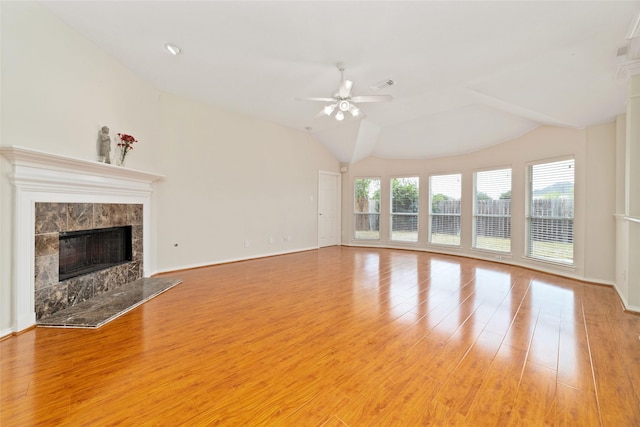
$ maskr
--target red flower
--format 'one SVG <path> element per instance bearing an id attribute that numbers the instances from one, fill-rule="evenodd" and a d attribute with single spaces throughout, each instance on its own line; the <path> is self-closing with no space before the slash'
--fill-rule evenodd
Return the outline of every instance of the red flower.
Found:
<path id="1" fill-rule="evenodd" d="M 139 142 L 131 135 L 117 133 L 118 137 L 125 143 L 128 145 L 130 145 L 136 142 Z"/>

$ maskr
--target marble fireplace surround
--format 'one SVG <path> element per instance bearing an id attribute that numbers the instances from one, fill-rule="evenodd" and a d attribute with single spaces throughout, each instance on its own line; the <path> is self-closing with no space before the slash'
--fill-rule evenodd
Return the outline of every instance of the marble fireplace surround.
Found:
<path id="1" fill-rule="evenodd" d="M 60 311 L 113 289 L 121 287 L 142 278 L 143 260 L 143 204 L 67 203 L 37 203 L 35 205 L 35 298 L 34 302 L 37 320 L 50 316 Z M 101 229 L 117 226 L 132 226 L 132 260 L 100 270 L 83 274 L 61 281 L 59 277 L 59 246 L 60 232 Z"/>
<path id="2" fill-rule="evenodd" d="M 153 272 L 152 251 L 154 240 L 151 213 L 151 197 L 153 190 L 153 182 L 165 178 L 160 175 L 97 162 L 72 158 L 14 146 L 2 146 L 0 150 L 0 154 L 8 159 L 12 166 L 10 180 L 13 185 L 13 219 L 11 288 L 12 292 L 12 332 L 18 332 L 36 324 L 35 295 L 35 244 L 36 204 L 54 204 L 142 205 L 142 216 L 141 220 L 142 232 L 142 273 L 146 278 Z"/>

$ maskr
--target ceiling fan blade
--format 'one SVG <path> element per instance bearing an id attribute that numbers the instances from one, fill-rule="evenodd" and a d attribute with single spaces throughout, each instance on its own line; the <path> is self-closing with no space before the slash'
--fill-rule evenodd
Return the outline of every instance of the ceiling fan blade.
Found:
<path id="1" fill-rule="evenodd" d="M 323 97 L 298 97 L 295 99 L 302 101 L 324 102 L 333 102 L 337 101 L 333 98 Z"/>
<path id="2" fill-rule="evenodd" d="M 353 86 L 353 82 L 349 80 L 342 80 L 340 86 L 338 94 L 340 98 L 345 99 L 350 97 L 352 88 Z"/>
<path id="3" fill-rule="evenodd" d="M 355 103 L 378 102 L 387 102 L 393 100 L 393 97 L 390 95 L 365 95 L 361 96 L 355 96 L 351 98 L 351 101 Z"/>

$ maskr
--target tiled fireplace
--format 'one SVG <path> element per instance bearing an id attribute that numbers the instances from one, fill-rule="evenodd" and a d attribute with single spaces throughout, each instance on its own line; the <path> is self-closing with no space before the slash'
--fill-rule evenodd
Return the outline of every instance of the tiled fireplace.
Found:
<path id="1" fill-rule="evenodd" d="M 124 286 L 128 283 L 143 277 L 143 204 L 75 203 L 35 203 L 35 255 L 34 266 L 35 290 L 34 299 L 36 318 L 38 320 L 110 290 Z M 94 271 L 64 280 L 60 275 L 60 233 L 94 230 L 98 231 L 109 230 L 119 226 L 131 226 L 131 259 L 114 266 L 103 268 L 97 267 L 98 271 Z M 80 238 L 87 238 L 82 233 Z"/>
<path id="2" fill-rule="evenodd" d="M 154 181 L 163 179 L 161 175 L 85 160 L 76 159 L 13 146 L 1 146 L 0 152 L 11 164 L 11 171 L 8 176 L 13 187 L 13 197 L 2 200 L 11 200 L 13 205 L 11 244 L 11 306 L 12 330 L 2 330 L 2 334 L 21 331 L 34 325 L 37 319 L 106 291 L 125 284 L 141 277 L 149 277 L 154 271 L 155 260 L 153 248 L 155 244 L 152 219 L 152 197 Z M 132 225 L 132 260 L 112 267 L 59 282 L 58 241 L 60 232 L 110 227 L 122 225 Z"/>

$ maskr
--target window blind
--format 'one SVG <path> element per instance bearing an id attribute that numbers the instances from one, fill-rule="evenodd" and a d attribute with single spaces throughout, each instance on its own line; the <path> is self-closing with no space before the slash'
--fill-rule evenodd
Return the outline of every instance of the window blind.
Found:
<path id="1" fill-rule="evenodd" d="M 475 248 L 507 253 L 511 251 L 511 196 L 512 172 L 510 168 L 506 169 L 476 172 L 474 176 L 474 215 L 473 244 Z"/>
<path id="2" fill-rule="evenodd" d="M 533 165 L 529 166 L 529 193 L 527 223 L 527 252 L 530 257 L 567 264 L 573 264 L 574 200 L 575 160 L 567 160 Z"/>
<path id="3" fill-rule="evenodd" d="M 380 238 L 379 228 L 380 204 L 380 178 L 356 178 L 354 182 L 354 239 L 371 239 L 376 240 Z"/>
<path id="4" fill-rule="evenodd" d="M 432 175 L 429 180 L 430 202 L 430 234 L 429 239 L 430 243 L 459 246 L 460 244 L 460 225 L 461 203 L 461 174 L 450 174 L 446 175 Z"/>
<path id="5" fill-rule="evenodd" d="M 418 242 L 419 193 L 419 177 L 405 177 L 403 178 L 392 178 L 391 183 L 391 240 L 395 241 Z"/>

